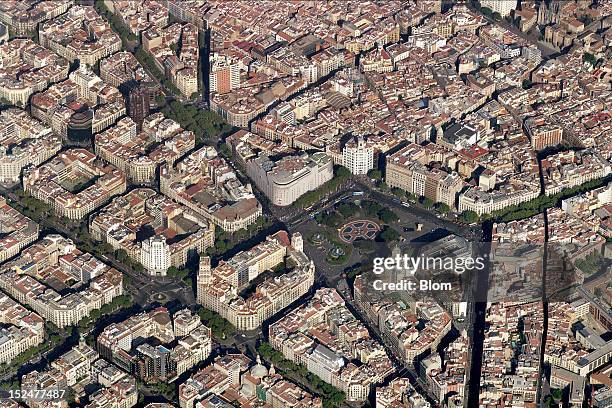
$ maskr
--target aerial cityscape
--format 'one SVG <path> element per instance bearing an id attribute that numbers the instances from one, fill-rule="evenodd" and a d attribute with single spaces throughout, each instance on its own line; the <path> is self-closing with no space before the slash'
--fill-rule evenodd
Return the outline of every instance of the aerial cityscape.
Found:
<path id="1" fill-rule="evenodd" d="M 556 408 L 612 408 L 612 0 L 0 0 L 0 408 L 287 408 Z"/>

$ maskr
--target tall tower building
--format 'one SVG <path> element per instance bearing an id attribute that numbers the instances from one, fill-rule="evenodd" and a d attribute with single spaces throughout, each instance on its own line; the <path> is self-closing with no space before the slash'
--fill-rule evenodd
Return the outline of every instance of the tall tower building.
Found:
<path id="1" fill-rule="evenodd" d="M 128 113 L 129 115 L 137 125 L 139 131 L 140 131 L 144 118 L 148 116 L 150 111 L 150 99 L 146 88 L 139 85 L 129 91 L 128 106 Z"/>
<path id="2" fill-rule="evenodd" d="M 202 256 L 199 263 L 199 268 L 197 278 L 197 289 L 196 293 L 197 301 L 200 305 L 204 303 L 204 292 L 199 289 L 203 286 L 209 285 L 212 281 L 212 275 L 211 262 L 210 257 L 206 256 Z"/>
<path id="3" fill-rule="evenodd" d="M 145 269 L 152 275 L 161 276 L 165 276 L 168 268 L 171 266 L 170 251 L 165 238 L 161 236 L 154 236 L 142 242 L 141 255 L 141 262 Z"/>
<path id="4" fill-rule="evenodd" d="M 345 145 L 342 152 L 342 164 L 353 174 L 359 175 L 366 174 L 369 170 L 374 168 L 374 147 L 368 146 L 362 137 L 359 137 Z"/>

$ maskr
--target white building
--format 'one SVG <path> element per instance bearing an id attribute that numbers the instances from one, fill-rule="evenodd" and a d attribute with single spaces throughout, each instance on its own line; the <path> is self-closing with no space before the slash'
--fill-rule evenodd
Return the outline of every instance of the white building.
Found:
<path id="1" fill-rule="evenodd" d="M 144 241 L 143 240 L 141 254 L 141 262 L 144 267 L 150 274 L 160 276 L 165 276 L 167 270 L 171 265 L 171 257 L 169 248 L 165 238 L 161 236 L 155 236 L 148 239 Z"/>
<path id="2" fill-rule="evenodd" d="M 308 370 L 323 380 L 328 383 L 332 383 L 332 377 L 336 375 L 344 365 L 344 361 L 342 357 L 337 355 L 331 350 L 325 346 L 321 345 L 318 345 L 309 356 L 308 361 Z"/>
<path id="3" fill-rule="evenodd" d="M 246 166 L 247 173 L 257 186 L 270 200 L 274 205 L 286 206 L 291 204 L 308 191 L 314 190 L 333 178 L 333 163 L 331 158 L 324 153 L 317 152 L 311 155 L 304 154 L 297 156 L 287 156 L 275 161 L 271 160 L 267 154 L 261 154 L 256 158 L 247 161 Z"/>
<path id="4" fill-rule="evenodd" d="M 345 145 L 342 151 L 342 158 L 343 166 L 347 168 L 351 173 L 356 175 L 367 174 L 368 171 L 374 168 L 374 148 L 370 146 L 367 146 L 363 138 L 359 137 L 355 142 L 351 143 L 350 142 Z"/>
<path id="5" fill-rule="evenodd" d="M 494 12 L 500 13 L 501 17 L 505 17 L 509 15 L 512 10 L 516 9 L 517 5 L 517 0 L 481 0 L 481 7 L 486 7 L 490 9 Z"/>

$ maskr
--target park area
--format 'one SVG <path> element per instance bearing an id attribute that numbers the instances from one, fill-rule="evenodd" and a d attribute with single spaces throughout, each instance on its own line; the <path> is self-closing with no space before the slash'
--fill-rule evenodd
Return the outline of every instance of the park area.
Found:
<path id="1" fill-rule="evenodd" d="M 353 251 L 359 251 L 358 258 L 365 253 L 371 252 L 379 243 L 390 243 L 401 239 L 401 235 L 388 224 L 398 221 L 398 217 L 394 212 L 373 201 L 367 200 L 356 200 L 340 202 L 330 209 L 318 213 L 313 217 L 318 227 L 306 237 L 308 242 L 320 252 L 320 257 L 325 259 L 328 264 L 335 265 L 344 265 L 349 263 Z"/>

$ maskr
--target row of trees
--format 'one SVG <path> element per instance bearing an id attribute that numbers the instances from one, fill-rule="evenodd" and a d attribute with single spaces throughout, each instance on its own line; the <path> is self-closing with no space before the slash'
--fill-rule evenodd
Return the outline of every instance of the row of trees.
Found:
<path id="1" fill-rule="evenodd" d="M 608 176 L 603 178 L 590 181 L 575 187 L 565 189 L 558 193 L 550 196 L 543 195 L 539 196 L 532 200 L 507 207 L 501 210 L 495 211 L 490 214 L 484 214 L 480 216 L 475 212 L 470 210 L 462 212 L 459 216 L 459 219 L 465 222 L 470 223 L 489 220 L 493 220 L 497 222 L 508 222 L 528 218 L 542 213 L 547 209 L 558 206 L 563 199 L 595 189 L 604 185 L 612 180 L 612 176 Z"/>
<path id="2" fill-rule="evenodd" d="M 274 349 L 268 342 L 261 342 L 257 348 L 259 355 L 265 360 L 273 364 L 285 374 L 299 380 L 300 383 L 305 384 L 323 399 L 323 406 L 327 408 L 339 406 L 346 398 L 345 393 L 325 382 L 317 376 L 309 371 L 303 366 L 297 364 L 285 358 L 283 354 Z"/>
<path id="3" fill-rule="evenodd" d="M 470 210 L 464 211 L 459 215 L 459 220 L 468 223 L 473 223 L 490 219 L 500 222 L 509 222 L 515 220 L 524 219 L 541 213 L 545 210 L 559 205 L 560 201 L 566 198 L 592 190 L 608 183 L 612 179 L 612 175 L 604 178 L 590 181 L 578 186 L 562 190 L 561 192 L 550 196 L 542 195 L 532 200 L 517 205 L 513 205 L 489 214 L 484 214 L 480 216 L 475 212 Z M 431 200 L 425 197 L 417 197 L 398 188 L 394 188 L 392 191 L 396 196 L 401 197 L 405 196 L 411 200 L 416 200 L 426 208 L 430 209 L 432 208 L 441 213 L 445 214 L 451 211 L 450 207 L 442 202 L 435 203 Z"/>
<path id="4" fill-rule="evenodd" d="M 232 250 L 237 245 L 272 225 L 272 221 L 263 215 L 256 219 L 254 223 L 245 228 L 239 230 L 232 233 L 228 232 L 217 226 L 215 229 L 215 241 L 214 246 L 207 248 L 206 255 L 212 257 L 216 257 L 220 256 L 226 252 Z"/>
<path id="5" fill-rule="evenodd" d="M 126 48 L 128 42 L 132 42 L 137 41 L 138 38 L 131 32 L 121 19 L 110 11 L 105 5 L 103 0 L 98 0 L 93 4 L 96 11 L 107 20 L 115 32 L 119 35 L 122 40 L 124 49 Z"/>
<path id="6" fill-rule="evenodd" d="M 106 7 L 103 0 L 98 0 L 93 4 L 98 13 L 108 21 L 112 28 L 121 38 L 123 49 L 129 49 L 130 42 L 136 45 L 136 50 L 134 54 L 137 60 L 167 89 L 176 95 L 180 95 L 180 91 L 175 84 L 165 77 L 164 73 L 160 71 L 152 56 L 144 51 L 141 47 L 137 45 L 138 37 L 132 33 L 120 18 Z"/>
<path id="7" fill-rule="evenodd" d="M 350 178 L 351 174 L 347 168 L 338 165 L 334 167 L 334 177 L 329 181 L 324 184 L 317 189 L 306 193 L 300 197 L 294 202 L 293 206 L 300 209 L 308 207 L 318 202 L 326 195 L 335 192 Z"/>
<path id="8" fill-rule="evenodd" d="M 215 312 L 205 308 L 201 307 L 197 312 L 204 325 L 205 325 L 211 329 L 213 335 L 218 338 L 224 339 L 233 335 L 236 333 L 236 329 L 229 321 L 225 319 Z"/>
<path id="9" fill-rule="evenodd" d="M 26 363 L 35 356 L 40 355 L 58 346 L 62 341 L 62 336 L 58 334 L 50 334 L 44 342 L 38 345 L 27 349 L 23 352 L 12 359 L 10 363 L 6 364 L 0 364 L 0 373 L 5 374 L 3 373 L 13 372 Z"/>
<path id="10" fill-rule="evenodd" d="M 495 19 L 497 21 L 501 21 L 502 17 L 498 12 L 494 12 L 491 8 L 481 6 L 480 2 L 476 1 L 472 3 L 477 10 L 478 10 L 487 17 Z"/>
<path id="11" fill-rule="evenodd" d="M 172 81 L 167 78 L 164 74 L 158 67 L 154 59 L 150 54 L 146 52 L 140 47 L 134 53 L 135 58 L 140 62 L 140 64 L 147 68 L 148 72 L 150 72 L 164 87 L 170 91 L 175 95 L 180 95 L 180 91 Z M 157 100 L 158 104 L 162 100 Z"/>
<path id="12" fill-rule="evenodd" d="M 502 210 L 496 211 L 491 214 L 482 217 L 483 220 L 490 219 L 496 220 L 502 222 L 507 222 L 515 220 L 527 218 L 541 213 L 545 210 L 559 205 L 561 200 L 579 194 L 595 189 L 608 183 L 612 179 L 612 175 L 603 178 L 590 181 L 574 187 L 565 189 L 558 193 L 550 196 L 542 195 L 532 200 L 520 204 L 507 207 Z"/>
<path id="13" fill-rule="evenodd" d="M 397 214 L 388 208 L 383 206 L 377 202 L 368 200 L 361 202 L 361 207 L 367 217 L 375 217 L 381 221 L 387 224 L 393 222 L 398 221 L 399 218 Z"/>
<path id="14" fill-rule="evenodd" d="M 190 276 L 193 272 L 188 268 L 177 268 L 173 266 L 171 266 L 167 271 L 167 276 L 174 278 L 177 278 L 182 280 L 187 286 L 192 287 L 193 283 L 193 282 Z"/>
<path id="15" fill-rule="evenodd" d="M 115 259 L 119 263 L 129 269 L 139 273 L 144 271 L 144 267 L 138 262 L 130 258 L 125 250 L 121 249 L 115 250 L 109 243 L 95 241 L 88 232 L 87 222 L 76 222 L 64 217 L 59 217 L 54 214 L 49 205 L 31 196 L 25 191 L 18 189 L 14 193 L 18 197 L 18 201 L 8 201 L 12 206 L 25 215 L 31 218 L 42 226 L 54 229 L 66 233 L 75 241 L 75 243 L 82 251 L 91 253 L 96 256 L 104 256 Z M 124 274 L 124 284 L 130 284 L 129 277 Z"/>
<path id="16" fill-rule="evenodd" d="M 113 30 L 118 34 L 122 41 L 122 45 L 125 50 L 127 47 L 128 43 L 138 41 L 138 37 L 133 33 L 129 29 L 122 20 L 122 19 L 108 9 L 108 8 L 104 2 L 104 0 L 95 0 L 94 7 L 98 14 L 105 18 L 108 22 Z"/>
<path id="17" fill-rule="evenodd" d="M 161 109 L 165 116 L 178 122 L 182 127 L 195 133 L 197 142 L 201 145 L 204 139 L 207 139 L 216 142 L 224 135 L 230 133 L 233 129 L 233 127 L 224 122 L 223 118 L 214 112 L 207 110 L 199 109 L 193 105 L 184 105 L 177 101 L 173 101 Z"/>
<path id="18" fill-rule="evenodd" d="M 82 333 L 90 329 L 93 324 L 101 317 L 111 314 L 121 309 L 132 307 L 134 303 L 130 295 L 122 295 L 117 297 L 116 297 L 109 303 L 103 305 L 100 309 L 96 309 L 91 312 L 88 317 L 83 317 L 79 322 L 77 326 L 79 333 Z"/>
<path id="19" fill-rule="evenodd" d="M 129 257 L 128 252 L 123 249 L 119 249 L 114 252 L 114 257 L 116 261 L 126 266 L 127 268 L 139 273 L 141 273 L 144 271 L 144 267 L 140 262 L 136 261 Z M 112 252 L 110 256 L 113 256 Z"/>

